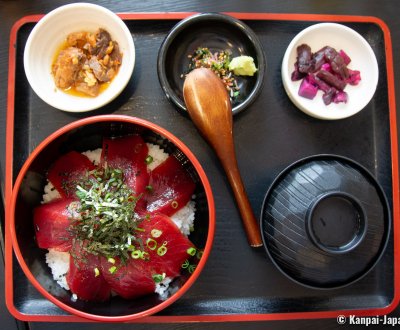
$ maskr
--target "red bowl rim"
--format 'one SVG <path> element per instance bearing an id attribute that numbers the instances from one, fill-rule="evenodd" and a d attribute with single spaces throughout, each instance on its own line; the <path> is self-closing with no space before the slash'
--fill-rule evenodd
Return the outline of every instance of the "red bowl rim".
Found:
<path id="1" fill-rule="evenodd" d="M 121 322 L 133 320 L 154 314 L 160 311 L 170 305 L 182 296 L 194 283 L 203 269 L 211 251 L 215 230 L 215 206 L 211 187 L 207 177 L 201 165 L 195 156 L 184 143 L 171 133 L 158 125 L 140 118 L 123 115 L 99 115 L 78 120 L 64 126 L 48 136 L 36 147 L 25 162 L 20 171 L 13 188 L 10 205 L 10 217 L 9 221 L 12 245 L 17 259 L 23 271 L 29 280 L 40 293 L 46 298 L 59 307 L 72 314 L 89 319 L 102 322 Z M 188 158 L 195 168 L 204 187 L 209 209 L 209 228 L 206 243 L 203 254 L 195 270 L 189 278 L 177 292 L 167 299 L 159 304 L 142 312 L 120 316 L 106 316 L 87 313 L 76 309 L 62 302 L 45 290 L 30 271 L 23 257 L 18 244 L 15 228 L 15 209 L 18 192 L 25 174 L 33 161 L 43 149 L 55 139 L 64 134 L 76 128 L 99 122 L 106 122 L 109 121 L 124 122 L 142 126 L 154 131 L 162 135 L 174 143 Z"/>

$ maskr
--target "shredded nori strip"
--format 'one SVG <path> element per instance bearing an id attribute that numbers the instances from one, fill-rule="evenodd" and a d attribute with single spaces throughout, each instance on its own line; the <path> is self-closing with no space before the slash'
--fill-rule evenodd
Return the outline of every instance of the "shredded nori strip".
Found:
<path id="1" fill-rule="evenodd" d="M 73 220 L 72 228 L 78 240 L 85 242 L 82 247 L 85 251 L 94 255 L 102 255 L 106 257 L 119 257 L 124 265 L 129 257 L 129 250 L 134 245 L 140 245 L 144 244 L 135 236 L 135 231 L 142 220 L 135 211 L 136 204 L 140 196 L 135 196 L 133 192 L 124 182 L 124 175 L 121 170 L 108 167 L 104 169 L 99 168 L 89 172 L 84 181 L 77 185 L 77 189 L 76 194 L 79 199 L 79 205 L 76 210 L 81 216 Z"/>

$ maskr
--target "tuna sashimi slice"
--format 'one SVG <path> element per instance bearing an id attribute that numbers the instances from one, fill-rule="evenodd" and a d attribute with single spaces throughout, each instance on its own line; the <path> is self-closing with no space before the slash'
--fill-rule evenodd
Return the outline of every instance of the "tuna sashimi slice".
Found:
<path id="1" fill-rule="evenodd" d="M 73 245 L 71 251 L 70 264 L 66 279 L 72 293 L 76 294 L 79 299 L 89 301 L 105 301 L 110 298 L 111 290 L 109 285 L 105 280 L 102 273 L 101 268 L 100 256 L 96 256 L 85 251 L 82 246 L 80 241 L 76 241 Z"/>
<path id="2" fill-rule="evenodd" d="M 52 248 L 58 251 L 67 251 L 71 248 L 72 234 L 70 230 L 72 214 L 68 207 L 72 201 L 71 199 L 59 199 L 39 206 L 34 209 L 33 219 L 37 242 L 39 247 L 46 249 Z"/>
<path id="3" fill-rule="evenodd" d="M 125 180 L 127 184 L 137 196 L 144 192 L 149 181 L 149 174 L 147 170 L 146 158 L 148 155 L 148 146 L 140 135 L 132 135 L 130 136 L 111 139 L 109 138 L 103 138 L 103 148 L 101 158 L 101 165 L 110 167 L 117 168 L 123 171 L 125 176 Z"/>
<path id="4" fill-rule="evenodd" d="M 111 263 L 105 258 L 101 258 L 101 268 L 104 277 L 113 291 L 125 299 L 130 299 L 139 297 L 154 293 L 155 289 L 155 284 L 148 266 L 149 262 L 142 260 L 131 260 L 124 266 L 119 259 L 116 259 L 115 263 Z"/>
<path id="5" fill-rule="evenodd" d="M 180 231 L 170 217 L 162 214 L 152 214 L 149 218 L 142 221 L 139 226 L 143 231 L 138 233 L 138 237 L 141 239 L 145 246 L 145 251 L 149 254 L 148 256 L 151 263 L 151 272 L 159 274 L 165 273 L 167 277 L 175 277 L 179 275 L 181 271 L 183 262 L 191 256 L 188 253 L 188 249 L 194 247 L 193 243 L 184 235 Z"/>
<path id="6" fill-rule="evenodd" d="M 151 172 L 149 186 L 144 196 L 147 203 L 147 211 L 152 212 L 159 212 L 170 216 L 186 205 L 190 200 L 195 188 L 195 184 L 187 171 L 183 168 L 181 164 L 175 157 L 171 155 Z"/>
<path id="7" fill-rule="evenodd" d="M 63 155 L 56 160 L 50 168 L 48 172 L 47 178 L 54 186 L 60 194 L 64 197 L 75 197 L 76 185 L 86 176 L 87 172 L 94 169 L 95 167 L 89 159 L 84 155 L 80 153 L 75 151 L 71 151 Z"/>
<path id="8" fill-rule="evenodd" d="M 149 219 L 143 220 L 139 226 L 140 230 L 137 236 L 142 242 L 143 248 L 137 243 L 136 250 L 132 253 L 142 253 L 143 257 L 130 258 L 125 266 L 117 259 L 115 263 L 111 263 L 106 259 L 102 258 L 102 270 L 106 280 L 114 291 L 124 298 L 133 298 L 153 293 L 156 285 L 153 277 L 156 275 L 161 275 L 165 274 L 166 277 L 175 277 L 179 275 L 185 260 L 189 258 L 188 251 L 193 245 L 186 236 L 184 236 L 170 218 L 164 215 L 154 214 Z"/>

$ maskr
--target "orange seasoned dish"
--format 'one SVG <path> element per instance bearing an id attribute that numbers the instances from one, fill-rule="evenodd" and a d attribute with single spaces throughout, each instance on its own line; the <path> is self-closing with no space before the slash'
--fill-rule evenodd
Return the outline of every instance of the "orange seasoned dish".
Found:
<path id="1" fill-rule="evenodd" d="M 100 28 L 97 32 L 93 33 L 84 31 L 76 32 L 69 34 L 64 42 L 56 53 L 51 70 L 56 86 L 62 90 L 73 95 L 95 97 L 106 88 L 118 72 L 120 66 L 122 61 L 122 54 L 116 41 L 112 40 L 110 34 L 105 30 Z"/>

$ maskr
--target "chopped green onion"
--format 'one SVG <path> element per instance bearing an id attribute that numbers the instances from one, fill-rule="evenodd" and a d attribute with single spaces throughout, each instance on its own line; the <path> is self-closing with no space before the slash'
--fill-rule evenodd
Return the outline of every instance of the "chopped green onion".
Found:
<path id="1" fill-rule="evenodd" d="M 153 158 L 151 155 L 148 155 L 145 160 L 146 164 L 148 165 L 152 163 L 154 159 Z"/>
<path id="2" fill-rule="evenodd" d="M 113 266 L 109 268 L 109 272 L 112 274 L 114 274 L 116 272 L 117 268 L 116 266 Z"/>
<path id="3" fill-rule="evenodd" d="M 190 265 L 188 260 L 186 259 L 182 265 L 181 267 L 184 269 L 188 268 L 189 266 Z"/>
<path id="4" fill-rule="evenodd" d="M 94 269 L 95 277 L 98 277 L 100 274 L 100 272 L 98 268 L 97 267 Z"/>
<path id="5" fill-rule="evenodd" d="M 115 259 L 111 257 L 109 257 L 107 261 L 112 264 L 115 264 Z"/>
<path id="6" fill-rule="evenodd" d="M 151 250 L 155 250 L 157 247 L 157 243 L 154 239 L 150 238 L 148 238 L 146 242 L 147 247 Z"/>
<path id="7" fill-rule="evenodd" d="M 171 207 L 174 209 L 178 208 L 179 204 L 176 200 L 175 200 L 171 202 Z"/>
<path id="8" fill-rule="evenodd" d="M 146 190 L 150 192 L 153 191 L 153 187 L 151 185 L 147 185 L 145 188 Z"/>
<path id="9" fill-rule="evenodd" d="M 191 247 L 187 249 L 187 253 L 192 256 L 193 256 L 195 255 L 197 250 L 193 247 Z"/>
<path id="10" fill-rule="evenodd" d="M 160 246 L 157 250 L 157 254 L 160 256 L 162 256 L 166 254 L 167 250 L 168 250 L 166 246 L 166 242 L 164 242 L 162 246 Z"/>
<path id="11" fill-rule="evenodd" d="M 154 281 L 156 284 L 160 283 L 165 279 L 166 275 L 165 273 L 161 274 L 154 274 L 152 277 Z"/>
<path id="12" fill-rule="evenodd" d="M 196 259 L 201 259 L 201 258 L 203 255 L 204 251 L 199 250 L 197 253 L 196 257 L 198 258 Z"/>
<path id="13" fill-rule="evenodd" d="M 134 259 L 138 259 L 141 258 L 142 252 L 143 251 L 137 250 L 136 250 L 131 253 L 131 257 Z"/>
<path id="14" fill-rule="evenodd" d="M 157 238 L 161 236 L 162 232 L 161 230 L 156 229 L 152 229 L 151 232 L 151 236 L 155 238 Z"/>

